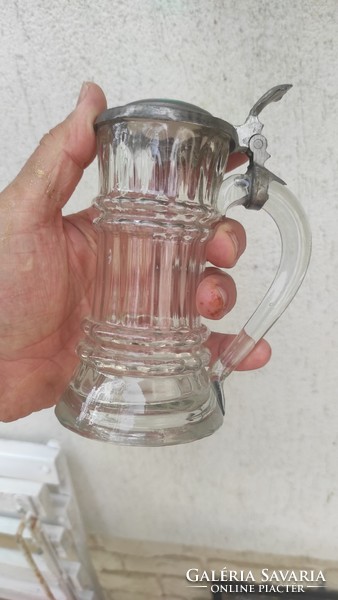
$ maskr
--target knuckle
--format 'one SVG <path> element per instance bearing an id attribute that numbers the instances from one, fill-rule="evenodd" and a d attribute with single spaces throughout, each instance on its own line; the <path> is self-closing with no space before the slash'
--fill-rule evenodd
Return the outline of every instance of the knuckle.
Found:
<path id="1" fill-rule="evenodd" d="M 43 136 L 40 140 L 39 145 L 42 147 L 48 147 L 55 142 L 56 136 L 56 128 L 54 128 L 50 130 L 50 131 L 43 135 Z"/>

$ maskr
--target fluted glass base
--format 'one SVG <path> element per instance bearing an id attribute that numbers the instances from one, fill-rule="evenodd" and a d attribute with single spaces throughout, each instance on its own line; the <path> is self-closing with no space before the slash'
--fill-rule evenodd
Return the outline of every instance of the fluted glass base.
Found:
<path id="1" fill-rule="evenodd" d="M 205 369 L 182 375 L 159 377 L 132 377 L 97 374 L 88 366 L 81 365 L 80 379 L 75 376 L 56 408 L 56 416 L 64 426 L 85 437 L 118 444 L 145 446 L 160 446 L 187 443 L 210 435 L 222 425 L 223 416 L 215 392 Z M 81 382 L 80 386 L 75 385 L 77 381 Z M 87 394 L 86 386 L 91 389 Z"/>

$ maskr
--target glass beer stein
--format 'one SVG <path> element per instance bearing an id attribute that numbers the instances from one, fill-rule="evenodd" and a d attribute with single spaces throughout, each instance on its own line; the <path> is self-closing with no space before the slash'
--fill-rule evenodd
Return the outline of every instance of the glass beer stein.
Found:
<path id="1" fill-rule="evenodd" d="M 68 387 L 56 408 L 56 415 L 64 426 L 86 437 L 122 444 L 156 446 L 189 442 L 211 434 L 221 425 L 224 413 L 223 381 L 248 354 L 287 307 L 302 282 L 310 257 L 310 234 L 306 218 L 299 203 L 281 180 L 265 168 L 264 163 L 268 157 L 259 114 L 268 103 L 279 100 L 291 86 L 283 85 L 271 89 L 254 105 L 244 125 L 237 128 L 193 105 L 171 100 L 150 99 L 107 110 L 96 121 L 100 190 L 94 202 L 99 214 L 94 222 L 98 243 L 97 270 L 92 311 L 83 324 L 84 336 L 78 347 L 79 364 Z M 210 332 L 202 322 L 196 308 L 196 291 L 206 266 L 206 246 L 229 203 L 229 199 L 249 209 L 265 209 L 278 225 L 281 237 L 281 258 L 275 279 L 262 301 L 243 329 L 213 364 L 206 343 Z M 225 177 L 227 161 L 231 152 L 245 152 L 250 159 L 246 174 Z"/>

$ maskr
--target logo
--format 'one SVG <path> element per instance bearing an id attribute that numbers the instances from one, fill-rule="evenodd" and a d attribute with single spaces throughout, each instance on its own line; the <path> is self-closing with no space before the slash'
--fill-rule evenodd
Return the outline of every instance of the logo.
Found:
<path id="1" fill-rule="evenodd" d="M 205 588 L 209 588 L 212 593 L 217 593 L 221 592 L 230 593 L 275 593 L 279 594 L 288 593 L 300 593 L 304 592 L 308 589 L 321 588 L 325 585 L 326 581 L 322 571 L 313 569 L 309 570 L 304 569 L 296 570 L 287 569 L 275 570 L 268 568 L 263 568 L 255 577 L 252 570 L 235 570 L 229 569 L 225 566 L 221 571 L 210 570 L 212 571 L 201 570 L 197 568 L 190 568 L 186 573 L 186 578 L 188 583 L 188 587 Z"/>

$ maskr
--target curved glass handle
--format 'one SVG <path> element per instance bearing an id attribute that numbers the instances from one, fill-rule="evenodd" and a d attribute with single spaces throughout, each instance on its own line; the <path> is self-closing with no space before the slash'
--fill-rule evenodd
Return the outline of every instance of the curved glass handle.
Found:
<path id="1" fill-rule="evenodd" d="M 298 290 L 306 273 L 311 253 L 311 234 L 307 218 L 298 200 L 286 186 L 276 181 L 271 181 L 269 185 L 269 198 L 262 208 L 273 218 L 279 230 L 281 239 L 281 257 L 279 266 L 274 280 L 259 306 L 239 333 L 211 367 L 211 377 L 216 382 L 222 380 L 229 375 L 250 352 L 286 309 Z M 233 202 L 229 207 L 239 204 L 245 204 L 246 200 L 243 196 L 247 183 L 245 175 L 235 175 L 228 178 L 225 183 L 227 196 L 232 191 L 240 193 L 241 198 Z"/>

